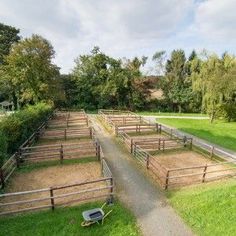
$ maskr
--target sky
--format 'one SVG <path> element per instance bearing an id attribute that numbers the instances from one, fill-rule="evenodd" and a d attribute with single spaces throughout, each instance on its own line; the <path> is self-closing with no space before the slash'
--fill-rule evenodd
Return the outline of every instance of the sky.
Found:
<path id="1" fill-rule="evenodd" d="M 116 58 L 132 58 L 136 56 L 148 56 L 149 60 L 144 70 L 146 74 L 152 74 L 156 71 L 153 70 L 152 56 L 156 51 L 165 50 L 169 56 L 173 49 L 184 49 L 187 55 L 194 49 L 198 52 L 204 49 L 221 54 L 226 51 L 236 55 L 236 29 L 235 25 L 236 19 L 236 0 L 36 0 L 0 0 L 0 22 L 19 28 L 21 37 L 29 37 L 33 34 L 40 34 L 51 42 L 56 52 L 54 61 L 61 69 L 61 73 L 70 73 L 75 64 L 73 60 L 80 55 L 89 53 L 94 46 L 99 46 L 102 52 Z"/>

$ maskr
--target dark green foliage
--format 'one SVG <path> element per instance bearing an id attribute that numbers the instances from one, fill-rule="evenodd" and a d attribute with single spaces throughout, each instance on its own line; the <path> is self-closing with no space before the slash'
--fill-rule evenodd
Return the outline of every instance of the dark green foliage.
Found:
<path id="1" fill-rule="evenodd" d="M 74 79 L 70 80 L 70 85 L 69 90 L 73 89 L 72 86 L 75 81 L 77 97 L 76 101 L 70 100 L 78 106 L 90 110 L 101 108 L 116 108 L 114 107 L 134 109 L 143 107 L 149 92 L 145 87 L 140 70 L 140 67 L 144 65 L 147 58 L 143 57 L 141 60 L 137 58 L 123 62 L 110 57 L 101 52 L 96 46 L 89 55 L 83 55 L 78 58 L 72 75 Z"/>
<path id="2" fill-rule="evenodd" d="M 0 159 L 5 158 L 7 154 L 12 154 L 35 130 L 46 118 L 52 110 L 51 106 L 44 103 L 40 103 L 33 106 L 29 106 L 24 109 L 4 118 L 0 123 L 0 135 L 1 133 L 0 142 Z"/>
<path id="3" fill-rule="evenodd" d="M 8 55 L 10 51 L 10 49 L 13 43 L 17 42 L 21 39 L 20 38 L 18 34 L 19 34 L 19 30 L 11 26 L 10 26 L 0 23 L 0 65 L 4 63 L 4 57 Z"/>

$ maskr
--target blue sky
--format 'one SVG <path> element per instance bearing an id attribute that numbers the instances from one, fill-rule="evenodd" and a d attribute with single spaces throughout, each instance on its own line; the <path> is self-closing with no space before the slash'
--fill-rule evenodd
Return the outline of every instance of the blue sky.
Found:
<path id="1" fill-rule="evenodd" d="M 150 57 L 145 69 L 148 74 L 153 74 L 151 58 L 156 51 L 162 50 L 166 50 L 168 54 L 174 49 L 183 48 L 188 55 L 194 48 L 199 52 L 204 49 L 222 54 L 225 50 L 236 55 L 236 29 L 235 25 L 236 19 L 236 0 L 204 0 L 200 1 L 188 0 L 105 0 L 40 0 L 36 1 L 30 0 L 0 0 L 0 21 L 6 24 L 12 25 L 20 29 L 22 37 L 27 37 L 34 33 L 39 34 L 51 41 L 56 51 L 55 63 L 61 67 L 61 72 L 65 73 L 70 72 L 74 65 L 74 59 L 81 54 L 88 53 L 96 44 L 100 47 L 102 51 L 113 57 L 120 58 L 125 57 L 130 58 L 144 55 Z"/>

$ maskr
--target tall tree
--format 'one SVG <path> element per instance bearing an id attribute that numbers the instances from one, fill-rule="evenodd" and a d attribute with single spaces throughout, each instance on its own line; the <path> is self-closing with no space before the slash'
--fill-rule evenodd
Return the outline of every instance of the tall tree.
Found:
<path id="1" fill-rule="evenodd" d="M 6 25 L 2 23 L 0 23 L 0 65 L 4 63 L 4 57 L 8 55 L 10 51 L 10 49 L 12 45 L 20 40 L 20 36 L 18 35 L 20 31 L 14 27 Z"/>
<path id="2" fill-rule="evenodd" d="M 232 116 L 229 113 L 233 109 L 235 105 L 236 83 L 236 61 L 235 57 L 225 53 L 221 59 L 216 54 L 210 55 L 203 61 L 202 61 L 199 73 L 192 74 L 193 84 L 193 88 L 197 91 L 201 92 L 203 97 L 202 104 L 203 107 L 211 117 L 210 121 L 213 122 L 217 115 L 221 114 L 222 111 L 228 114 L 228 120 L 230 120 Z"/>
<path id="3" fill-rule="evenodd" d="M 164 95 L 169 101 L 169 102 L 178 107 L 178 111 L 182 113 L 183 106 L 187 104 L 191 95 L 191 88 L 189 85 L 188 81 L 186 80 L 187 76 L 185 65 L 186 63 L 186 59 L 185 54 L 183 50 L 175 50 L 171 53 L 171 57 L 168 61 L 167 59 L 166 68 L 166 74 L 162 84 L 162 88 Z"/>
<path id="4" fill-rule="evenodd" d="M 6 65 L 4 65 L 1 71 L 2 77 L 1 76 L 2 82 L 8 83 L 8 88 L 10 93 L 15 95 L 15 99 L 13 98 L 15 102 L 15 107 L 19 103 L 23 105 L 30 103 L 35 103 L 41 100 L 46 100 L 51 99 L 50 86 L 55 84 L 55 79 L 59 72 L 58 67 L 51 62 L 53 58 L 55 53 L 52 46 L 49 41 L 38 35 L 32 35 L 32 37 L 23 39 L 16 44 L 12 46 L 10 53 L 6 58 Z"/>

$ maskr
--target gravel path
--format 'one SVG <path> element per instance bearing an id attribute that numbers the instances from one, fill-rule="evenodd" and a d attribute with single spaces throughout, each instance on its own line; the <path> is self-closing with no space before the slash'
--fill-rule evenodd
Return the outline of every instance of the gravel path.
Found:
<path id="1" fill-rule="evenodd" d="M 115 143 L 113 136 L 106 131 L 92 114 L 90 117 L 96 132 L 96 134 L 101 144 L 104 153 L 114 175 L 116 187 L 116 193 L 121 201 L 125 203 L 129 207 L 136 217 L 144 236 L 178 236 L 193 235 L 190 229 L 183 223 L 181 219 L 168 204 L 162 190 L 147 176 L 142 168 L 133 160 L 129 154 L 118 145 Z"/>

